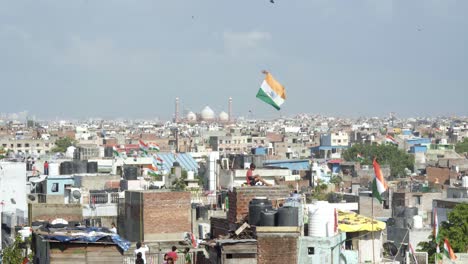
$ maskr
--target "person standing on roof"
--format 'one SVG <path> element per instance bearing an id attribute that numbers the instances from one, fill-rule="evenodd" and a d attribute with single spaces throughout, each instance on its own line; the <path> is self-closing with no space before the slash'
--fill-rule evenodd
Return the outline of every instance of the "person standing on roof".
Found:
<path id="1" fill-rule="evenodd" d="M 255 175 L 253 175 L 254 171 L 256 168 L 255 164 L 251 163 L 249 169 L 246 174 L 246 180 L 248 185 L 253 186 L 260 182 L 267 186 L 271 186 L 271 184 L 267 183 L 264 179 L 257 174 Z"/>
<path id="2" fill-rule="evenodd" d="M 176 253 L 177 248 L 176 246 L 172 246 L 172 251 L 168 252 L 167 254 L 168 258 L 171 258 L 175 261 L 173 262 L 177 262 L 178 257 L 177 252 Z"/>
<path id="3" fill-rule="evenodd" d="M 45 161 L 44 164 L 44 173 L 45 175 L 49 175 L 49 165 L 48 161 Z"/>
<path id="4" fill-rule="evenodd" d="M 137 242 L 136 244 L 136 248 L 134 252 L 136 257 L 140 252 L 143 260 L 143 264 L 146 264 L 146 257 L 145 253 L 149 251 L 149 250 L 148 246 L 143 243 L 145 242 Z"/>

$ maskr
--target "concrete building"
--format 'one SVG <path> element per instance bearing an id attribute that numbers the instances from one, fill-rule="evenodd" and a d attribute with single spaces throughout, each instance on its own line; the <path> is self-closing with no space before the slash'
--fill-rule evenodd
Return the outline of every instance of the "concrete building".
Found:
<path id="1" fill-rule="evenodd" d="M 14 139 L 0 138 L 0 147 L 13 151 L 15 153 L 34 154 L 38 155 L 47 154 L 55 147 L 55 140 L 31 139 Z"/>

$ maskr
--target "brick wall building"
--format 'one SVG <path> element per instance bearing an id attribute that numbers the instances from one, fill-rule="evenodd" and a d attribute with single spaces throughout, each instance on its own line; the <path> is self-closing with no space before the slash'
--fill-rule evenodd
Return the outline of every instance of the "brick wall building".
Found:
<path id="1" fill-rule="evenodd" d="M 155 240 L 155 239 L 179 237 L 181 233 L 190 232 L 191 228 L 191 203 L 190 192 L 136 191 L 127 191 L 125 195 L 125 202 L 121 206 L 119 214 L 119 227 L 128 240 L 132 241 L 145 240 Z"/>
<path id="2" fill-rule="evenodd" d="M 265 233 L 257 231 L 257 264 L 284 263 L 297 263 L 298 255 L 297 248 L 299 233 Z"/>
<path id="3" fill-rule="evenodd" d="M 236 187 L 233 191 L 228 193 L 229 201 L 228 221 L 231 223 L 238 223 L 243 219 L 248 216 L 249 207 L 249 203 L 253 198 L 258 197 L 266 197 L 272 201 L 273 207 L 276 207 L 278 202 L 285 198 L 289 196 L 291 190 L 286 186 L 274 186 L 270 187 L 262 186 L 251 186 L 247 187 Z"/>

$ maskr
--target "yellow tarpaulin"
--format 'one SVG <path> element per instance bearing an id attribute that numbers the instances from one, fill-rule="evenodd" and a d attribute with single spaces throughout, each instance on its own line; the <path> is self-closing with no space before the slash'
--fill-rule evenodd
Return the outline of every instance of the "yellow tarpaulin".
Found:
<path id="1" fill-rule="evenodd" d="M 338 227 L 340 231 L 345 232 L 349 232 L 372 231 L 378 231 L 386 229 L 386 224 L 383 222 L 375 220 L 372 224 L 372 219 L 352 212 L 348 212 L 338 211 Z"/>

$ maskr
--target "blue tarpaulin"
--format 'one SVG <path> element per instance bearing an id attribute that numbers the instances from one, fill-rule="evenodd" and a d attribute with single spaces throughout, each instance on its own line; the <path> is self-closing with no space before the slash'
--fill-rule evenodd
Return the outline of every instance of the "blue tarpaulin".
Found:
<path id="1" fill-rule="evenodd" d="M 112 242 L 119 246 L 123 251 L 127 251 L 130 248 L 131 244 L 130 242 L 122 238 L 117 234 L 111 233 L 107 228 L 91 227 L 76 227 L 72 228 L 67 228 L 62 231 L 66 231 L 69 235 L 56 234 L 59 233 L 64 233 L 60 231 L 56 231 L 56 233 L 46 234 L 40 235 L 45 239 L 52 240 L 56 240 L 62 242 L 91 242 L 89 243 L 97 242 L 104 238 L 110 238 Z"/>

